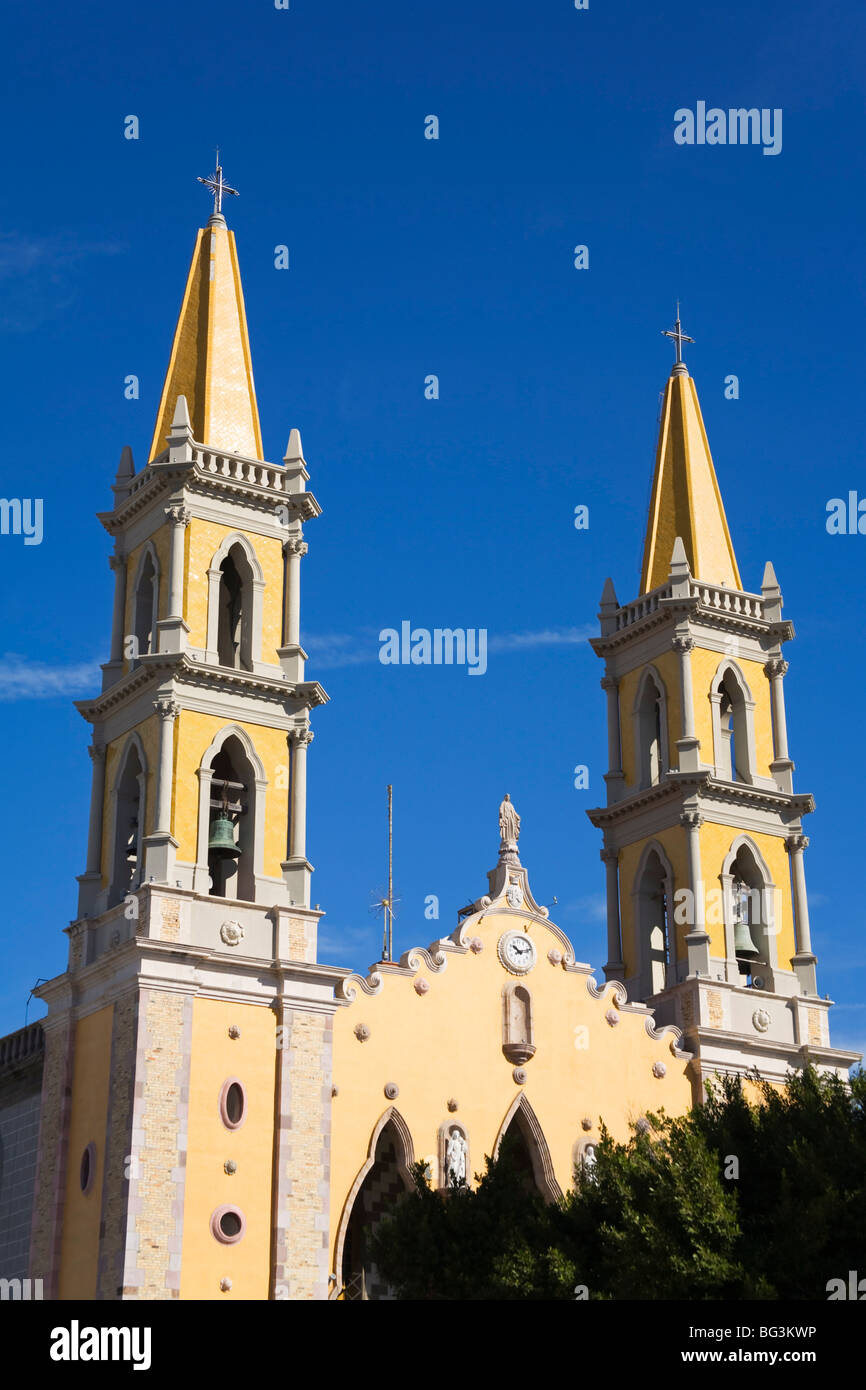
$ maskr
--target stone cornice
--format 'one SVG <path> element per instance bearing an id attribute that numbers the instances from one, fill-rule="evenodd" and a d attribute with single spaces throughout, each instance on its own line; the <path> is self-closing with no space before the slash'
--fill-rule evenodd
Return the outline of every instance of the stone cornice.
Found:
<path id="1" fill-rule="evenodd" d="M 197 689 L 244 695 L 254 694 L 271 698 L 281 703 L 287 700 L 299 701 L 308 707 L 325 704 L 330 698 L 318 682 L 292 683 L 276 677 L 222 667 L 195 660 L 186 652 L 176 653 L 159 653 L 143 657 L 138 667 L 93 699 L 74 702 L 75 706 L 84 719 L 92 723 L 102 720 L 112 711 L 127 703 L 151 686 L 155 689 L 168 678 Z"/>
<path id="2" fill-rule="evenodd" d="M 114 535 L 127 529 L 130 523 L 164 496 L 183 486 L 188 498 L 196 495 L 223 500 L 232 494 L 272 514 L 277 505 L 283 506 L 305 521 L 321 515 L 321 508 L 311 492 L 286 490 L 284 484 L 288 480 L 284 466 L 209 450 L 195 442 L 190 447 L 199 455 L 187 461 L 172 461 L 164 455 L 150 463 L 134 481 L 134 490 L 113 511 L 97 513 L 98 519 L 109 534 Z M 225 462 L 229 472 L 210 471 L 202 461 L 206 457 Z"/>
<path id="3" fill-rule="evenodd" d="M 618 823 L 651 806 L 669 803 L 673 806 L 694 795 L 706 819 L 712 819 L 712 801 L 729 805 L 746 806 L 763 810 L 792 812 L 797 816 L 814 811 L 814 799 L 810 793 L 791 794 L 741 783 L 729 783 L 716 778 L 706 769 L 695 773 L 680 773 L 673 770 L 661 783 L 638 791 L 608 806 L 588 809 L 587 814 L 594 826 L 602 828 Z"/>
<path id="4" fill-rule="evenodd" d="M 599 657 L 606 657 L 659 628 L 674 627 L 685 619 L 704 626 L 739 635 L 769 638 L 771 642 L 781 644 L 792 639 L 794 635 L 794 624 L 788 621 L 769 622 L 754 616 L 725 610 L 703 603 L 698 596 L 664 597 L 653 610 L 607 635 L 591 638 L 589 644 Z"/>

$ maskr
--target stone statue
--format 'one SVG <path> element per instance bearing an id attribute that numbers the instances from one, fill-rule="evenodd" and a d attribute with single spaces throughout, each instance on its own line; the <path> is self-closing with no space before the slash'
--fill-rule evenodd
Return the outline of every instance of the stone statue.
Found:
<path id="1" fill-rule="evenodd" d="M 501 840 L 502 844 L 512 843 L 516 846 L 520 830 L 520 818 L 510 799 L 510 795 L 507 792 L 499 808 L 499 823 Z"/>
<path id="2" fill-rule="evenodd" d="M 449 1136 L 446 1148 L 446 1172 L 449 1183 L 456 1181 L 461 1184 L 466 1183 L 466 1166 L 467 1142 L 459 1129 L 453 1128 Z"/>

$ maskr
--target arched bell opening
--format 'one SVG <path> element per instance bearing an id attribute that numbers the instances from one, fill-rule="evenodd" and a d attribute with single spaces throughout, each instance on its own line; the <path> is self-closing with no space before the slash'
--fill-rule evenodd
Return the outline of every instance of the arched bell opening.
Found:
<path id="1" fill-rule="evenodd" d="M 217 646 L 219 664 L 235 669 L 252 671 L 252 568 L 243 547 L 239 543 L 232 546 L 220 565 Z"/>
<path id="2" fill-rule="evenodd" d="M 135 640 L 131 665 L 136 666 L 141 656 L 150 654 L 156 650 L 156 631 L 158 600 L 158 569 L 153 547 L 149 543 L 140 561 L 133 592 L 132 630 Z"/>
<path id="3" fill-rule="evenodd" d="M 136 738 L 127 745 L 114 788 L 114 823 L 108 906 L 113 906 L 123 901 L 128 893 L 139 886 L 142 866 L 141 844 L 143 833 L 145 786 L 145 772 L 142 750 Z"/>
<path id="4" fill-rule="evenodd" d="M 208 841 L 208 865 L 211 881 L 210 893 L 214 896 L 247 901 L 255 901 L 254 842 L 254 817 L 251 812 L 254 793 L 254 772 L 242 743 L 236 736 L 230 736 L 213 759 L 210 787 L 210 819 Z"/>
<path id="5" fill-rule="evenodd" d="M 727 856 L 721 877 L 725 896 L 728 951 L 736 961 L 741 982 L 759 988 L 771 988 L 775 964 L 773 911 L 774 903 L 774 887 L 770 881 L 767 868 L 748 839 L 742 839 Z"/>
<path id="6" fill-rule="evenodd" d="M 637 934 L 639 957 L 639 981 L 640 997 L 645 998 L 659 993 L 675 982 L 675 963 L 673 946 L 672 913 L 673 882 L 671 868 L 657 846 L 651 846 L 645 854 L 636 876 L 634 894 L 634 912 Z"/>

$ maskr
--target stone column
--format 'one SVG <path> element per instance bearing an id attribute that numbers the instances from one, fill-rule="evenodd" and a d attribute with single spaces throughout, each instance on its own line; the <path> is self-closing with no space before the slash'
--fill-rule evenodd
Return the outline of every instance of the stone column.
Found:
<path id="1" fill-rule="evenodd" d="M 171 833 L 171 805 L 173 762 L 174 722 L 180 712 L 180 704 L 169 695 L 154 700 L 154 708 L 160 719 L 158 765 L 157 770 L 153 832 L 143 840 L 145 854 L 143 879 L 166 883 L 174 881 L 173 877 L 177 844 Z"/>
<path id="2" fill-rule="evenodd" d="M 103 676 L 102 689 L 106 689 L 120 679 L 123 673 L 124 647 L 124 627 L 127 580 L 127 559 L 117 547 L 115 553 L 109 557 L 109 564 L 114 573 L 115 578 L 110 655 L 109 662 L 102 666 Z"/>
<path id="3" fill-rule="evenodd" d="M 185 649 L 189 628 L 183 617 L 183 583 L 185 531 L 191 519 L 191 512 L 184 505 L 172 505 L 164 511 L 171 528 L 171 541 L 168 583 L 168 610 L 166 618 L 156 623 L 159 634 L 159 651 L 176 652 Z"/>
<path id="4" fill-rule="evenodd" d="M 803 994 L 817 995 L 816 968 L 816 958 L 812 951 L 803 854 L 809 843 L 808 837 L 800 833 L 788 837 L 784 843 L 791 860 L 796 953 L 791 961 Z"/>
<path id="5" fill-rule="evenodd" d="M 93 744 L 88 749 L 92 762 L 91 793 L 88 834 L 87 856 L 85 873 L 78 877 L 79 887 L 78 916 L 95 915 L 96 900 L 100 892 L 102 876 L 101 869 L 106 758 L 106 746 Z"/>
<path id="6" fill-rule="evenodd" d="M 688 884 L 693 908 L 693 919 L 690 930 L 685 936 L 689 975 L 710 975 L 709 947 L 710 938 L 705 929 L 705 919 L 703 885 L 701 875 L 700 828 L 703 819 L 698 809 L 685 809 L 680 816 L 680 822 L 686 831 L 687 845 Z"/>
<path id="7" fill-rule="evenodd" d="M 788 669 L 788 663 L 776 654 L 768 660 L 764 667 L 764 671 L 770 683 L 774 745 L 774 760 L 770 766 L 774 776 L 781 790 L 790 794 L 793 790 L 792 777 L 794 765 L 789 756 L 783 685 L 783 678 Z"/>
<path id="8" fill-rule="evenodd" d="M 601 686 L 607 693 L 608 768 L 604 778 L 607 788 L 607 801 L 609 805 L 622 798 L 624 787 L 624 774 L 622 768 L 620 718 L 618 688 L 618 679 L 606 674 L 601 681 Z"/>
<path id="9" fill-rule="evenodd" d="M 282 667 L 289 679 L 302 682 L 304 676 L 304 656 L 300 643 L 300 561 L 309 548 L 299 536 L 292 536 L 283 543 L 284 567 L 284 591 L 283 644 L 279 652 Z"/>
<path id="10" fill-rule="evenodd" d="M 604 968 L 606 980 L 624 980 L 625 971 L 622 948 L 618 870 L 618 851 L 606 845 L 600 852 L 600 857 L 605 864 L 606 871 L 607 921 L 608 961 Z"/>
<path id="11" fill-rule="evenodd" d="M 296 860 L 306 860 L 306 759 L 307 749 L 314 737 L 310 729 L 297 729 L 292 731 L 291 810 L 289 857 Z"/>
<path id="12" fill-rule="evenodd" d="M 680 771 L 697 771 L 700 765 L 699 760 L 700 743 L 695 734 L 694 708 L 691 663 L 690 654 L 694 646 L 693 638 L 686 632 L 676 633 L 672 640 L 672 646 L 679 656 L 680 696 L 682 713 L 681 724 L 681 736 L 676 743 L 678 754 L 678 767 Z"/>

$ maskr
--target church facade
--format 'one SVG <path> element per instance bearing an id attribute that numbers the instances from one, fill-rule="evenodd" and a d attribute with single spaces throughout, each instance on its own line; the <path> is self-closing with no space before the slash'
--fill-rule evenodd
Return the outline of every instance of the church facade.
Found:
<path id="1" fill-rule="evenodd" d="M 114 604 L 110 651 L 100 694 L 77 705 L 91 729 L 92 782 L 87 854 L 65 972 L 37 989 L 48 1009 L 38 1034 L 0 1040 L 0 1125 L 5 1081 L 27 1071 L 33 1136 L 17 1200 L 16 1259 L 24 1260 L 23 1216 L 30 1211 L 28 1274 L 57 1299 L 316 1299 L 389 1296 L 369 1256 L 369 1234 L 422 1162 L 434 1187 L 471 1181 L 508 1132 L 516 1135 L 529 1178 L 553 1200 L 590 1164 L 602 1121 L 618 1140 L 647 1112 L 685 1113 L 715 1072 L 759 1073 L 778 1083 L 807 1062 L 844 1076 L 857 1057 L 832 1048 L 810 940 L 802 821 L 813 799 L 794 790 L 785 721 L 782 647 L 793 635 L 771 565 L 759 593 L 743 590 L 693 382 L 678 352 L 665 394 L 639 597 L 622 605 L 607 580 L 594 649 L 603 662 L 608 715 L 607 804 L 589 813 L 603 837 L 608 957 L 599 978 L 534 897 L 519 851 L 520 818 L 507 795 L 499 808 L 498 859 L 450 935 L 375 965 L 366 977 L 319 962 L 304 815 L 312 712 L 329 697 L 307 670 L 300 634 L 300 579 L 307 524 L 320 516 L 297 429 L 280 464 L 264 461 L 236 244 L 222 214 L 218 170 L 214 216 L 197 235 L 147 462 L 138 470 L 125 448 L 102 524 L 113 540 Z M 37 1138 L 33 1077 L 42 1057 Z"/>

